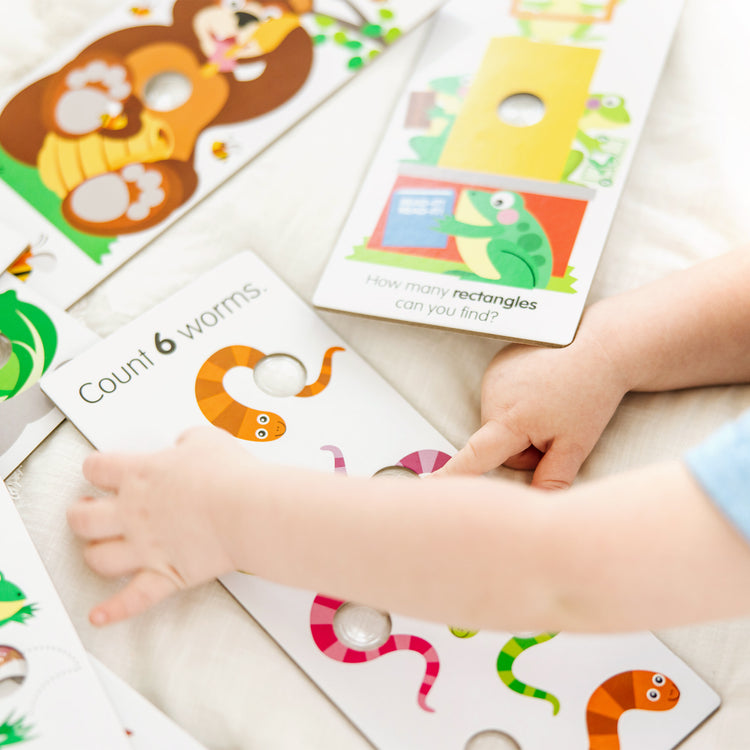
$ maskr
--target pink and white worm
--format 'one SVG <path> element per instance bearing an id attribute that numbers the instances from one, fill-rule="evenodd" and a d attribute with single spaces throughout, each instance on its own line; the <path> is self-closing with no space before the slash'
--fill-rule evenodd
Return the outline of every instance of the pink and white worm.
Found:
<path id="1" fill-rule="evenodd" d="M 425 673 L 417 698 L 419 706 L 424 710 L 430 712 L 435 710 L 426 705 L 426 698 L 436 679 L 440 668 L 440 663 L 437 653 L 430 643 L 418 636 L 402 635 L 391 635 L 381 647 L 367 650 L 359 650 L 348 647 L 339 640 L 334 629 L 334 616 L 345 601 L 321 595 L 317 595 L 313 603 L 310 616 L 311 633 L 316 645 L 326 656 L 344 663 L 360 663 L 370 661 L 383 655 L 400 650 L 414 651 L 424 656 L 426 663 Z"/>
<path id="2" fill-rule="evenodd" d="M 446 464 L 450 457 L 447 453 L 432 449 L 423 449 L 411 453 L 404 457 L 394 465 L 408 469 L 416 474 L 430 473 L 436 471 Z M 342 452 L 337 446 L 331 445 L 321 446 L 321 450 L 326 450 L 332 452 L 334 459 L 334 472 L 346 475 L 346 464 Z"/>
<path id="3" fill-rule="evenodd" d="M 404 635 L 391 635 L 381 647 L 367 650 L 360 650 L 348 647 L 339 640 L 334 628 L 334 619 L 336 612 L 347 602 L 322 595 L 317 595 L 313 603 L 310 616 L 310 626 L 313 639 L 318 647 L 326 656 L 344 663 L 362 663 L 398 650 L 409 650 L 422 654 L 426 661 L 426 670 L 418 695 L 418 703 L 423 710 L 430 712 L 434 710 L 426 705 L 426 698 L 439 672 L 440 664 L 437 652 L 431 644 L 418 636 Z M 407 455 L 396 464 L 419 474 L 432 472 L 440 468 L 451 458 L 448 454 L 435 450 L 420 450 Z M 334 458 L 334 472 L 347 475 L 345 459 L 340 449 L 333 445 L 325 445 L 320 449 L 330 451 Z"/>

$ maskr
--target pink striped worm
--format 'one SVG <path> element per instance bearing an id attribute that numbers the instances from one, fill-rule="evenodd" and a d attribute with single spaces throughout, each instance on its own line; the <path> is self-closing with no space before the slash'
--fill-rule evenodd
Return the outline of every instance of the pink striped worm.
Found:
<path id="1" fill-rule="evenodd" d="M 404 457 L 394 465 L 405 468 L 417 474 L 430 473 L 439 469 L 449 460 L 450 456 L 444 452 L 432 449 L 423 449 L 411 453 Z M 326 450 L 332 452 L 334 459 L 334 472 L 346 475 L 347 473 L 345 460 L 342 451 L 336 445 L 326 445 L 321 447 L 321 450 Z"/>
<path id="2" fill-rule="evenodd" d="M 313 640 L 321 652 L 330 658 L 345 663 L 360 663 L 370 661 L 383 655 L 400 650 L 414 651 L 424 656 L 426 663 L 425 675 L 422 681 L 417 698 L 419 706 L 427 712 L 435 711 L 426 704 L 426 698 L 439 673 L 440 665 L 437 653 L 430 643 L 418 636 L 404 635 L 391 635 L 381 647 L 365 650 L 360 650 L 348 647 L 339 640 L 334 628 L 334 618 L 337 611 L 345 604 L 344 600 L 336 599 L 317 594 L 313 603 L 310 615 L 310 627 Z"/>

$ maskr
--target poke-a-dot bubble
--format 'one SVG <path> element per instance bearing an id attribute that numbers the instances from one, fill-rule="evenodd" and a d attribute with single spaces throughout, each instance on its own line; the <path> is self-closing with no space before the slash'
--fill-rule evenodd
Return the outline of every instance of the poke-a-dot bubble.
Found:
<path id="1" fill-rule="evenodd" d="M 363 651 L 377 648 L 383 645 L 390 636 L 392 625 L 390 615 L 379 610 L 352 602 L 347 602 L 338 609 L 334 616 L 333 623 L 334 631 L 339 640 L 349 648 Z"/>
<path id="2" fill-rule="evenodd" d="M 392 466 L 385 467 L 375 472 L 374 477 L 379 477 L 386 476 L 400 478 L 419 478 L 419 475 L 412 470 L 403 466 L 394 465 Z"/>
<path id="3" fill-rule="evenodd" d="M 26 659 L 22 653 L 16 649 L 10 646 L 0 645 L 0 699 L 9 696 L 14 692 L 22 685 L 26 678 L 28 669 Z"/>
<path id="4" fill-rule="evenodd" d="M 264 392 L 272 396 L 283 397 L 293 396 L 300 392 L 305 386 L 307 377 L 306 369 L 300 361 L 291 355 L 280 353 L 268 355 L 259 361 L 253 369 L 253 377 L 257 386 Z"/>
<path id="5" fill-rule="evenodd" d="M 537 124 L 543 119 L 546 109 L 544 102 L 536 95 L 529 93 L 516 93 L 505 98 L 498 106 L 497 115 L 504 123 L 516 127 L 528 127 Z"/>
<path id="6" fill-rule="evenodd" d="M 464 750 L 522 750 L 517 741 L 511 735 L 499 730 L 485 730 L 472 736 L 465 745 Z"/>
<path id="7" fill-rule="evenodd" d="M 191 97 L 193 86 L 188 77 L 181 73 L 174 71 L 164 71 L 155 75 L 147 81 L 144 88 L 143 97 L 146 104 L 152 110 L 163 112 L 172 111 L 183 105 Z"/>
<path id="8" fill-rule="evenodd" d="M 0 333 L 0 368 L 4 367 L 10 359 L 12 352 L 12 344 L 8 337 L 1 332 Z"/>

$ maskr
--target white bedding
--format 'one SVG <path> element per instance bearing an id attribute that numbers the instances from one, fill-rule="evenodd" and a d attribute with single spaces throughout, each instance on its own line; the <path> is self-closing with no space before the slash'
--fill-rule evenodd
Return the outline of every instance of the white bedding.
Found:
<path id="1" fill-rule="evenodd" d="M 87 488 L 79 469 L 91 446 L 66 422 L 10 478 L 9 487 L 84 643 L 93 653 L 212 750 L 294 748 L 356 750 L 369 745 L 326 698 L 216 582 L 175 598 L 133 621 L 98 631 L 87 623 L 88 608 L 116 588 L 88 571 L 64 520 L 65 507 Z M 404 78 L 424 39 L 424 27 L 409 36 L 71 309 L 72 313 L 104 336 L 231 254 L 251 247 L 304 298 L 309 300 Z M 750 5 L 744 0 L 688 0 L 590 296 L 591 301 L 640 284 L 746 242 L 750 235 L 748 142 Z M 329 314 L 322 316 L 454 444 L 461 445 L 478 425 L 480 377 L 499 343 L 489 339 Z M 725 420 L 750 407 L 750 386 L 735 386 L 627 396 L 581 474 L 582 481 L 682 453 Z M 747 718 L 750 705 L 750 620 L 688 627 L 657 634 L 722 695 L 723 708 L 682 745 L 687 750 L 749 748 Z M 65 3 L 0 0 L 0 86 L 12 85 L 113 6 L 116 0 L 69 0 Z"/>

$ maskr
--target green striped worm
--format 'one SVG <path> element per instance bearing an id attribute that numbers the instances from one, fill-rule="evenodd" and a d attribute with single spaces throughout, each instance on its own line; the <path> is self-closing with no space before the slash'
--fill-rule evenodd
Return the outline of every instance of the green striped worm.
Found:
<path id="1" fill-rule="evenodd" d="M 557 632 L 546 632 L 526 637 L 516 636 L 507 641 L 498 655 L 496 666 L 498 675 L 505 685 L 519 694 L 544 700 L 550 702 L 553 708 L 553 716 L 558 713 L 560 706 L 559 701 L 555 696 L 540 689 L 529 686 L 516 678 L 512 670 L 514 662 L 519 655 L 529 648 L 552 639 L 556 636 Z"/>

